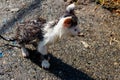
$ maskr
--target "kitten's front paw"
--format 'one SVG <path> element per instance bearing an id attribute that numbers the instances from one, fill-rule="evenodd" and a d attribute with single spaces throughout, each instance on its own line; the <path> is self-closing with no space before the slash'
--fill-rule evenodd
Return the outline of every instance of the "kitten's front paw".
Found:
<path id="1" fill-rule="evenodd" d="M 48 60 L 43 60 L 41 64 L 42 68 L 49 69 L 50 68 L 50 64 Z"/>

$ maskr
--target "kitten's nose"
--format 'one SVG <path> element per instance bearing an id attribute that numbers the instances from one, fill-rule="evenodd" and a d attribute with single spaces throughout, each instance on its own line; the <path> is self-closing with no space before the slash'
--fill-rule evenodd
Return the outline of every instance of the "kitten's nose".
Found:
<path id="1" fill-rule="evenodd" d="M 81 32 L 78 32 L 78 36 L 80 33 Z"/>

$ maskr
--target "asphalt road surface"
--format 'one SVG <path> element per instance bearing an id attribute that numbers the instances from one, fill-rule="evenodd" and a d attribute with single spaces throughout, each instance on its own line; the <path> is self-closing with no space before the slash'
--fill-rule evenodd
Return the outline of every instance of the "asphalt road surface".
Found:
<path id="1" fill-rule="evenodd" d="M 9 43 L 1 39 L 0 40 L 0 50 L 1 50 L 3 54 L 2 58 L 0 58 L 0 80 L 120 80 L 120 16 L 118 16 L 101 7 L 97 7 L 95 3 L 93 2 L 87 2 L 86 4 L 82 4 L 77 5 L 77 10 L 76 8 L 75 12 L 79 19 L 79 26 L 81 30 L 81 34 L 85 35 L 82 37 L 75 37 L 65 38 L 57 43 L 52 45 L 48 48 L 51 57 L 50 61 L 51 65 L 50 69 L 46 70 L 42 69 L 40 65 L 40 54 L 39 54 L 35 51 L 31 45 L 27 45 L 28 48 L 30 53 L 30 57 L 28 58 L 23 58 L 19 48 L 11 47 L 6 44 L 8 44 L 17 45 L 13 42 Z M 61 0 L 0 0 L 0 34 L 10 38 L 10 37 L 14 36 L 15 28 L 15 24 L 21 22 L 40 16 L 48 20 L 48 21 L 57 19 L 58 18 L 62 15 L 65 10 L 67 3 Z M 82 0 L 83 2 L 84 3 L 84 0 Z"/>

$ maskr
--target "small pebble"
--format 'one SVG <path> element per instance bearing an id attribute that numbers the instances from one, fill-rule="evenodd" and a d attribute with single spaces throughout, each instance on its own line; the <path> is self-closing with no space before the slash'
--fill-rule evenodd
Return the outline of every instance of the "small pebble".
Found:
<path id="1" fill-rule="evenodd" d="M 14 12 L 20 11 L 19 10 L 19 8 L 13 8 L 9 11 Z"/>
<path id="2" fill-rule="evenodd" d="M 5 17 L 2 22 L 4 25 L 7 21 L 7 19 Z"/>
<path id="3" fill-rule="evenodd" d="M 12 44 L 15 45 L 18 43 L 15 41 L 13 41 Z"/>
<path id="4" fill-rule="evenodd" d="M 0 53 L 0 58 L 2 58 L 3 57 L 3 53 L 1 51 Z"/>
<path id="5" fill-rule="evenodd" d="M 114 65 L 118 65 L 118 63 L 116 62 L 114 62 Z"/>
<path id="6" fill-rule="evenodd" d="M 84 41 L 81 41 L 81 42 L 84 46 L 85 48 L 89 48 L 91 46 L 87 45 L 89 44 Z"/>
<path id="7" fill-rule="evenodd" d="M 7 63 L 4 59 L 3 64 L 7 64 Z"/>

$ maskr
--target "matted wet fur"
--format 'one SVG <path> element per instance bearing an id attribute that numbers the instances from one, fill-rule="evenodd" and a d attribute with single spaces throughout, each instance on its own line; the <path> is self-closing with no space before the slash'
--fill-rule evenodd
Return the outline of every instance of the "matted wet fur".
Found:
<path id="1" fill-rule="evenodd" d="M 42 27 L 43 29 L 43 24 L 46 23 L 46 20 L 42 18 L 36 18 L 38 19 L 27 21 L 28 22 L 24 22 L 20 24 L 18 24 L 18 27 L 16 31 L 16 35 L 15 38 L 19 44 L 23 44 L 23 43 L 27 44 L 33 40 L 37 38 L 37 39 L 42 40 L 43 38 Z"/>

